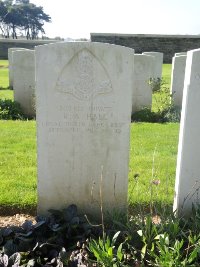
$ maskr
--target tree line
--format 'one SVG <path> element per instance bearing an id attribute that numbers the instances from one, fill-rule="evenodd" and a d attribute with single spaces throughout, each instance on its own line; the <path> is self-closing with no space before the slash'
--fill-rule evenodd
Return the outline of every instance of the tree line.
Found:
<path id="1" fill-rule="evenodd" d="M 2 36 L 6 38 L 11 38 L 16 39 L 19 33 L 26 37 L 28 39 L 37 39 L 39 34 L 45 34 L 44 27 L 44 22 L 51 22 L 51 17 L 43 11 L 43 7 L 35 5 L 28 0 L 0 0 L 0 31 L 2 32 Z"/>

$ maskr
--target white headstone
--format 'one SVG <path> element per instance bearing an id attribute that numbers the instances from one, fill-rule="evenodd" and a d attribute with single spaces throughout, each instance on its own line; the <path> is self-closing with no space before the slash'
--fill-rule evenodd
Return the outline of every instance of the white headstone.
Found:
<path id="1" fill-rule="evenodd" d="M 163 57 L 163 53 L 159 52 L 144 52 L 141 54 L 153 56 L 155 58 L 154 73 L 154 78 L 157 79 L 157 78 L 161 79 L 162 77 L 162 73 Z"/>
<path id="2" fill-rule="evenodd" d="M 20 104 L 24 114 L 31 117 L 35 116 L 35 52 L 31 50 L 17 50 L 13 52 L 12 61 L 13 59 L 12 73 L 13 71 L 13 80 L 14 100 L 20 103 Z"/>
<path id="3" fill-rule="evenodd" d="M 131 101 L 132 97 L 134 57 L 133 49 L 108 44 L 85 42 L 67 42 L 36 47 L 36 98 L 38 157 L 38 214 L 45 214 L 49 208 L 61 209 L 72 203 L 76 204 L 82 212 L 99 216 L 102 201 L 104 211 L 111 211 L 115 208 L 126 212 L 127 204 L 128 171 L 129 159 L 129 129 L 131 118 Z"/>
<path id="4" fill-rule="evenodd" d="M 13 73 L 12 69 L 13 63 L 13 57 L 12 53 L 15 51 L 24 50 L 28 50 L 24 48 L 20 48 L 16 47 L 17 48 L 9 48 L 8 51 L 8 55 L 9 71 L 9 87 L 12 88 L 13 88 Z"/>
<path id="5" fill-rule="evenodd" d="M 153 69 L 154 59 L 152 56 L 137 54 L 135 54 L 134 59 L 134 86 L 133 90 L 132 107 L 132 113 L 136 111 L 140 110 L 144 107 L 148 107 L 150 108 L 152 104 L 152 91 L 151 87 L 149 83 L 150 78 L 152 78 L 153 74 Z"/>
<path id="6" fill-rule="evenodd" d="M 175 53 L 174 56 L 186 56 L 187 54 L 187 52 L 178 52 L 180 53 Z"/>
<path id="7" fill-rule="evenodd" d="M 179 141 L 176 178 L 174 208 L 179 215 L 187 215 L 191 213 L 192 203 L 200 203 L 199 195 L 200 183 L 200 143 L 199 139 L 200 135 L 200 122 L 199 118 L 200 108 L 200 89 L 200 48 L 195 50 L 190 50 L 187 54 L 183 98 L 181 119 L 180 128 Z"/>
<path id="8" fill-rule="evenodd" d="M 182 106 L 182 101 L 184 82 L 185 73 L 186 57 L 188 56 L 184 55 L 181 55 L 183 56 L 177 56 L 173 57 L 172 62 L 171 81 L 171 85 L 170 90 L 172 97 L 174 105 L 180 107 Z"/>

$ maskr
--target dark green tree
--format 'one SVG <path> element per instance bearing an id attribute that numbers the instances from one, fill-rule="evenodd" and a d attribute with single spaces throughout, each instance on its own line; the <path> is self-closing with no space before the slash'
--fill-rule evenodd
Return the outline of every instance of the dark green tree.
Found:
<path id="1" fill-rule="evenodd" d="M 17 31 L 23 31 L 27 39 L 34 39 L 38 38 L 39 33 L 45 34 L 45 32 L 43 27 L 45 22 L 51 22 L 51 17 L 43 11 L 43 7 L 39 6 L 39 7 L 33 4 L 28 0 L 16 0 L 14 3 L 13 0 L 0 0 L 0 29 L 3 35 L 8 38 L 12 35 L 12 38 L 17 38 Z"/>
<path id="2" fill-rule="evenodd" d="M 24 14 L 23 19 L 24 19 L 23 24 L 24 30 L 26 34 L 27 39 L 34 39 L 38 38 L 38 34 L 40 33 L 44 34 L 45 32 L 43 26 L 44 26 L 44 22 L 51 22 L 51 20 L 50 16 L 45 13 L 44 12 L 42 7 L 41 6 L 37 7 L 36 5 L 29 3 L 31 4 L 24 4 L 23 6 L 23 10 Z"/>

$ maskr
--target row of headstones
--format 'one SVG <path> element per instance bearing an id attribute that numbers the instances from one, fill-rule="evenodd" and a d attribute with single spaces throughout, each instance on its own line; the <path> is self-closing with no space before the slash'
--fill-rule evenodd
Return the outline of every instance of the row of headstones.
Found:
<path id="1" fill-rule="evenodd" d="M 76 42 L 74 43 L 61 43 L 39 46 L 35 49 L 36 71 L 36 94 L 38 169 L 38 213 L 46 213 L 49 208 L 61 209 L 71 203 L 77 204 L 81 211 L 98 216 L 102 206 L 104 211 L 111 211 L 115 209 L 125 211 L 127 207 L 127 199 L 129 152 L 129 139 L 132 103 L 133 86 L 134 86 L 133 72 L 135 56 L 132 49 L 103 43 Z M 200 170 L 199 166 L 200 152 L 200 126 L 199 122 L 200 78 L 199 68 L 200 64 L 200 49 L 188 52 L 187 57 L 184 87 L 177 168 L 176 189 L 174 208 L 185 213 L 191 209 L 191 203 L 198 202 Z"/>
<path id="2" fill-rule="evenodd" d="M 200 134 L 199 113 L 200 91 L 199 93 L 200 83 L 200 49 L 197 49 L 186 52 L 176 53 L 172 59 L 171 84 L 170 90 L 172 97 L 173 104 L 177 107 L 182 108 L 179 138 L 178 155 L 177 159 L 175 191 L 174 206 L 174 210 L 180 215 L 186 215 L 190 214 L 193 204 L 200 204 L 199 198 L 200 180 L 200 145 L 199 138 Z"/>
<path id="3" fill-rule="evenodd" d="M 136 76 L 144 77 L 144 71 L 148 72 L 147 79 L 151 77 L 154 59 L 147 55 L 134 55 L 134 49 L 102 43 L 79 42 L 67 43 L 63 42 L 54 44 L 39 46 L 33 51 L 16 51 L 12 53 L 13 86 L 15 91 L 16 78 L 21 82 L 28 81 L 28 64 L 33 67 L 35 61 L 35 79 L 33 84 L 36 88 L 36 110 L 37 132 L 38 170 L 38 213 L 46 213 L 49 208 L 60 209 L 72 203 L 77 204 L 81 211 L 92 214 L 96 216 L 100 215 L 100 206 L 103 205 L 104 211 L 112 211 L 116 209 L 126 212 L 127 204 L 128 178 L 130 128 L 133 92 L 136 81 L 134 71 L 134 60 L 135 62 Z M 17 64 L 21 65 L 16 75 Z M 162 65 L 161 61 L 159 70 L 161 75 Z M 28 57 L 28 63 L 23 64 Z M 135 92 L 135 100 L 137 97 Z"/>
<path id="4" fill-rule="evenodd" d="M 35 117 L 35 51 L 21 48 L 11 48 L 8 50 L 9 68 L 9 82 L 10 87 L 14 89 L 14 100 L 20 103 L 20 104 L 25 115 L 32 117 Z M 142 54 L 134 54 L 134 72 L 133 77 L 134 81 L 132 101 L 132 113 L 141 109 L 144 107 L 148 107 L 151 108 L 152 100 L 152 89 L 149 80 L 152 78 L 158 79 L 157 78 L 161 79 L 162 73 L 163 53 L 151 52 L 145 52 Z"/>

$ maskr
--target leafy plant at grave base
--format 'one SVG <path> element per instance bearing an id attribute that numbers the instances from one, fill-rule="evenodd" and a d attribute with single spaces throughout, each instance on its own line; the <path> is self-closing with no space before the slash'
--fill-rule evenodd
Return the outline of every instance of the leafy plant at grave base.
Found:
<path id="1" fill-rule="evenodd" d="M 105 238 L 100 238 L 100 236 L 97 242 L 94 238 L 89 243 L 89 250 L 95 257 L 97 261 L 97 262 L 100 266 L 109 267 L 115 267 L 126 266 L 124 265 L 125 263 L 124 254 L 122 249 L 123 243 L 120 243 L 118 247 L 116 247 L 117 236 L 118 237 L 120 233 L 120 231 L 118 231 L 113 237 L 111 240 L 109 236 Z"/>
<path id="2" fill-rule="evenodd" d="M 170 245 L 170 239 L 167 233 L 160 235 L 158 235 L 155 239 L 157 240 L 156 245 L 157 254 L 153 251 L 149 251 L 151 255 L 154 260 L 153 261 L 152 266 L 171 266 L 175 267 L 186 266 L 199 266 L 199 262 L 198 261 L 200 253 L 200 245 L 199 236 L 188 236 L 187 242 L 187 246 L 186 248 L 186 243 L 184 238 L 179 240 L 177 239 L 174 240 L 173 244 Z"/>
<path id="3" fill-rule="evenodd" d="M 151 108 L 145 107 L 141 109 L 142 110 L 136 111 L 136 112 L 132 114 L 131 119 L 134 123 L 134 121 L 139 122 L 160 122 L 160 118 L 161 119 L 158 113 L 152 111 Z"/>
<path id="4" fill-rule="evenodd" d="M 7 120 L 14 119 L 12 120 L 25 119 L 25 117 L 21 109 L 20 104 L 14 101 L 6 99 L 7 100 L 1 100 L 0 98 L 0 119 Z"/>
<path id="5" fill-rule="evenodd" d="M 159 78 L 153 78 L 151 77 L 148 82 L 148 84 L 149 84 L 151 88 L 153 93 L 159 91 L 160 91 L 162 86 L 166 84 L 165 83 L 163 79 Z"/>
<path id="6" fill-rule="evenodd" d="M 160 221 L 154 224 L 152 214 L 140 214 L 136 216 L 132 216 L 126 221 L 114 221 L 110 224 L 106 225 L 105 232 L 102 232 L 101 226 L 96 227 L 89 224 L 84 216 L 79 216 L 76 205 L 73 204 L 61 211 L 57 210 L 50 210 L 50 216 L 46 217 L 36 217 L 38 223 L 34 224 L 30 221 L 26 221 L 23 225 L 18 227 L 2 228 L 0 231 L 0 266 L 5 267 L 15 266 L 42 267 L 42 266 L 49 267 L 81 267 L 145 267 L 149 266 L 168 267 L 182 267 L 191 266 L 195 267 L 200 266 L 200 207 L 193 207 L 193 213 L 189 219 L 177 218 L 172 214 L 166 218 L 160 214 Z M 198 216 L 196 224 L 192 225 Z"/>
<path id="7" fill-rule="evenodd" d="M 171 97 L 169 89 L 166 85 L 165 81 L 162 79 L 155 79 L 151 78 L 149 81 L 149 85 L 150 85 L 152 90 L 155 104 L 155 110 L 150 109 L 152 108 L 145 107 L 138 111 L 132 114 L 132 121 L 149 122 L 156 122 L 160 123 L 171 122 L 178 122 L 180 121 L 180 117 L 181 111 L 179 107 L 175 106 Z"/>

